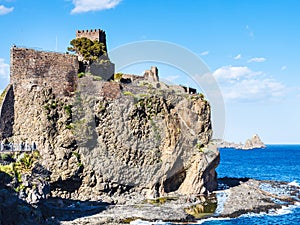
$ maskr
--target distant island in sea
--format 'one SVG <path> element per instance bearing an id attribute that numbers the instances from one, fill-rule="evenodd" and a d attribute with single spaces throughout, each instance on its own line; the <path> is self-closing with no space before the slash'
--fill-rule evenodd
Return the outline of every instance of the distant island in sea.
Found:
<path id="1" fill-rule="evenodd" d="M 218 140 L 216 141 L 219 148 L 231 148 L 243 150 L 249 150 L 261 148 L 265 148 L 266 146 L 262 140 L 261 142 L 260 136 L 259 138 L 258 134 L 256 134 L 252 136 L 252 138 L 246 140 L 244 144 L 240 143 L 229 142 L 224 140 Z"/>

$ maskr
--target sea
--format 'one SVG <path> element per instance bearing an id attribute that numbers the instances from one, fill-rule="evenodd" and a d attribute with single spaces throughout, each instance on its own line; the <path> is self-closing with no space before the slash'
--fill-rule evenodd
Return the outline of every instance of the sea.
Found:
<path id="1" fill-rule="evenodd" d="M 283 181 L 287 182 L 291 185 L 300 185 L 300 145 L 267 145 L 267 147 L 263 149 L 246 150 L 226 149 L 220 149 L 221 160 L 217 170 L 218 178 L 227 177 L 242 178 L 246 177 L 261 180 L 268 180 Z M 287 206 L 277 210 L 271 210 L 267 213 L 248 213 L 236 218 L 211 218 L 199 220 L 197 223 L 189 223 L 191 224 L 214 225 L 228 225 L 232 224 L 237 225 L 243 224 L 268 225 L 300 225 L 300 204 L 297 205 Z M 131 224 L 138 225 L 150 225 L 154 224 L 169 225 L 173 225 L 172 223 L 157 221 L 158 222 L 139 221 L 135 221 Z"/>

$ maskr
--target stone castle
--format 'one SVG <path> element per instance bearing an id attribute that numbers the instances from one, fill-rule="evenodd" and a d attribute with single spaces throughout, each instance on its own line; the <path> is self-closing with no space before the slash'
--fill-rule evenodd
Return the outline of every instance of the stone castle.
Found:
<path id="1" fill-rule="evenodd" d="M 0 104 L 0 139 L 6 138 L 13 135 L 13 127 L 16 108 L 18 108 L 15 99 L 16 95 L 20 97 L 25 93 L 35 90 L 39 91 L 44 88 L 51 88 L 52 92 L 55 96 L 72 96 L 78 84 L 78 73 L 83 72 L 92 72 L 93 75 L 100 76 L 106 80 L 112 80 L 114 72 L 114 64 L 110 63 L 108 66 L 104 66 L 93 64 L 87 68 L 83 68 L 78 55 L 74 55 L 66 53 L 62 53 L 42 51 L 14 46 L 11 48 L 10 59 L 10 83 L 2 95 L 2 101 Z M 78 30 L 76 33 L 76 38 L 80 38 L 85 37 L 93 41 L 98 41 L 104 44 L 106 51 L 106 35 L 104 31 L 100 29 L 95 29 L 93 30 Z M 152 67 L 151 70 L 146 70 L 144 76 L 130 75 L 124 75 L 123 81 L 126 80 L 131 82 L 136 79 L 147 79 L 155 81 L 158 81 L 158 72 L 156 67 Z M 105 84 L 105 90 L 109 95 L 110 89 L 115 91 L 116 85 Z"/>

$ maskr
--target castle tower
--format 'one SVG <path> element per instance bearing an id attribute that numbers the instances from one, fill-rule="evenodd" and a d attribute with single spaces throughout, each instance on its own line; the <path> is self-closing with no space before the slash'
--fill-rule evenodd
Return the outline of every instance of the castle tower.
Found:
<path id="1" fill-rule="evenodd" d="M 90 30 L 77 30 L 76 33 L 76 38 L 80 38 L 85 37 L 93 41 L 97 41 L 96 40 L 105 45 L 105 51 L 107 51 L 106 42 L 106 36 L 105 31 L 104 31 L 100 29 L 96 29 L 92 30 L 92 29 Z"/>
<path id="2" fill-rule="evenodd" d="M 92 64 L 87 63 L 80 54 L 76 54 L 78 55 L 79 65 L 79 72 L 89 72 L 96 76 L 100 76 L 104 80 L 109 80 L 113 79 L 113 76 L 115 71 L 115 67 L 113 63 L 109 61 L 105 64 L 102 64 L 98 62 L 92 62 Z M 106 36 L 106 32 L 100 29 L 92 29 L 90 30 L 77 30 L 76 33 L 76 38 L 82 38 L 84 37 L 89 39 L 92 41 L 99 41 L 99 42 L 104 44 L 104 49 L 107 54 Z M 99 57 L 104 57 L 101 59 L 107 59 L 109 60 L 108 56 L 106 53 Z"/>
<path id="3" fill-rule="evenodd" d="M 150 70 L 145 70 L 144 75 L 144 79 L 155 82 L 158 82 L 159 80 L 158 72 L 158 68 L 156 66 L 152 66 Z"/>
<path id="4" fill-rule="evenodd" d="M 158 68 L 155 66 L 151 66 L 151 71 L 153 74 L 153 76 L 158 77 Z"/>

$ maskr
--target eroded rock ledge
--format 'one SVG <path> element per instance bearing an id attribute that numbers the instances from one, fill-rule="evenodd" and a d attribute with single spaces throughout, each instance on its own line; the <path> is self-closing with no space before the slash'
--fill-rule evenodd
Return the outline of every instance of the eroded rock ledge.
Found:
<path id="1" fill-rule="evenodd" d="M 273 181 L 262 181 L 251 179 L 240 179 L 224 178 L 219 182 L 227 184 L 232 187 L 218 193 L 224 194 L 226 200 L 223 206 L 223 210 L 219 214 L 219 216 L 224 217 L 235 217 L 239 216 L 248 212 L 252 212 L 256 213 L 267 212 L 271 209 L 276 209 L 284 207 L 282 206 L 292 205 L 300 202 L 300 186 L 295 186 L 285 182 Z"/>
<path id="2" fill-rule="evenodd" d="M 194 222 L 200 219 L 210 217 L 237 217 L 248 212 L 259 213 L 281 208 L 281 207 L 294 204 L 300 201 L 300 188 L 284 182 L 270 181 L 261 181 L 245 178 L 246 179 L 224 178 L 219 181 L 220 187 L 227 189 L 217 191 L 208 197 L 200 196 L 193 196 L 187 197 L 179 196 L 167 199 L 160 199 L 150 201 L 146 201 L 131 205 L 121 205 L 109 206 L 100 212 L 93 215 L 70 220 L 66 214 L 62 224 L 66 225 L 89 224 L 124 224 L 137 219 L 149 221 L 155 221 L 159 220 L 171 222 Z"/>

